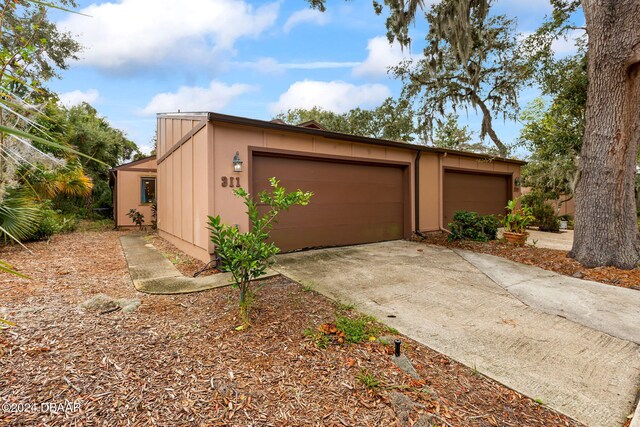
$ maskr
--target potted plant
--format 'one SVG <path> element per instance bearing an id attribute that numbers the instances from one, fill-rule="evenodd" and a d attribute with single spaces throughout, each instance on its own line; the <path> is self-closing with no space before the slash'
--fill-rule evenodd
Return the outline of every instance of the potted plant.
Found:
<path id="1" fill-rule="evenodd" d="M 519 199 L 509 200 L 507 207 L 506 206 L 508 212 L 503 221 L 504 230 L 503 237 L 509 242 L 523 246 L 528 236 L 527 228 L 535 219 L 530 208 L 526 206 L 518 207 Z"/>

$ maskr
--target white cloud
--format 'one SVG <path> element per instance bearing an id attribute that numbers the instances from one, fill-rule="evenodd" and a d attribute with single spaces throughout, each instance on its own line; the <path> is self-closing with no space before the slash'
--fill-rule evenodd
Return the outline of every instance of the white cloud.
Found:
<path id="1" fill-rule="evenodd" d="M 151 115 L 163 112 L 174 112 L 179 110 L 184 112 L 205 111 L 219 111 L 240 95 L 255 90 L 255 87 L 243 84 L 237 84 L 229 85 L 213 80 L 208 87 L 188 86 L 181 86 L 176 92 L 170 93 L 161 93 L 154 96 L 151 101 L 139 112 L 144 115 Z"/>
<path id="2" fill-rule="evenodd" d="M 69 108 L 73 106 L 78 105 L 84 102 L 91 104 L 95 103 L 100 97 L 99 91 L 95 89 L 90 89 L 86 91 L 76 90 L 62 93 L 58 95 L 59 99 L 59 103 L 65 107 Z"/>
<path id="3" fill-rule="evenodd" d="M 288 69 L 326 69 L 347 68 L 351 68 L 360 65 L 360 62 L 347 62 L 325 61 L 314 61 L 316 62 L 296 63 L 283 63 L 282 66 Z"/>
<path id="4" fill-rule="evenodd" d="M 86 49 L 82 53 L 82 63 L 111 70 L 154 65 L 167 61 L 202 59 L 202 54 L 220 50 L 231 50 L 236 40 L 243 37 L 256 37 L 276 21 L 280 2 L 270 3 L 256 9 L 242 0 L 191 0 L 187 3 L 171 0 L 121 0 L 113 3 L 94 4 L 80 11 L 90 17 L 70 13 L 65 20 L 58 24 L 61 29 L 78 35 L 78 40 Z"/>
<path id="5" fill-rule="evenodd" d="M 577 52 L 576 40 L 585 35 L 585 31 L 580 29 L 569 31 L 566 37 L 561 37 L 557 39 L 552 43 L 551 47 L 555 54 L 555 55 L 562 56 L 578 53 Z"/>
<path id="6" fill-rule="evenodd" d="M 343 113 L 358 106 L 369 107 L 379 104 L 385 99 L 391 95 L 389 88 L 380 84 L 367 84 L 358 86 L 340 81 L 332 81 L 328 82 L 308 80 L 293 83 L 285 93 L 281 94 L 278 101 L 269 105 L 270 112 L 274 114 L 294 108 L 305 108 L 309 109 L 315 106 L 338 113 Z"/>
<path id="7" fill-rule="evenodd" d="M 398 43 L 389 44 L 387 38 L 383 36 L 379 36 L 369 40 L 367 45 L 368 55 L 365 61 L 353 69 L 353 75 L 360 77 L 367 77 L 378 78 L 386 75 L 389 67 L 399 64 L 401 60 L 410 56 L 410 51 L 403 51 Z"/>
<path id="8" fill-rule="evenodd" d="M 307 62 L 285 63 L 279 63 L 276 59 L 269 57 L 261 58 L 254 61 L 236 62 L 230 64 L 234 66 L 243 69 L 248 69 L 266 74 L 280 74 L 290 69 L 305 70 L 321 70 L 328 69 L 351 68 L 358 66 L 361 62 L 335 61 L 315 61 Z"/>
<path id="9" fill-rule="evenodd" d="M 283 31 L 288 34 L 291 30 L 291 29 L 298 25 L 305 23 L 309 23 L 319 25 L 323 25 L 330 21 L 326 12 L 321 12 L 315 9 L 305 8 L 295 12 L 288 18 L 283 27 Z"/>

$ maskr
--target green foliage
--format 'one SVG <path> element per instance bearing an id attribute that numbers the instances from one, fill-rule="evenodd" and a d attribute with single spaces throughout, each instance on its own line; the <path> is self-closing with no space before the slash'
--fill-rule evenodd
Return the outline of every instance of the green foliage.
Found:
<path id="1" fill-rule="evenodd" d="M 52 236 L 57 233 L 61 232 L 62 227 L 58 220 L 56 216 L 56 212 L 48 208 L 41 208 L 41 218 L 39 222 L 38 227 L 33 235 L 28 240 L 48 240 Z"/>
<path id="2" fill-rule="evenodd" d="M 47 134 L 52 135 L 79 152 L 91 156 L 90 158 L 73 156 L 61 150 L 53 150 L 45 146 L 38 147 L 57 156 L 70 158 L 80 163 L 83 169 L 93 181 L 93 189 L 88 198 L 72 199 L 67 201 L 76 206 L 88 208 L 88 217 L 92 214 L 92 208 L 112 208 L 112 195 L 108 182 L 108 172 L 110 168 L 115 167 L 139 153 L 139 149 L 135 143 L 129 140 L 121 130 L 113 128 L 105 118 L 98 115 L 97 110 L 87 103 L 83 103 L 67 109 L 52 101 L 46 105 L 45 113 L 38 121 L 39 125 Z"/>
<path id="3" fill-rule="evenodd" d="M 132 222 L 138 226 L 140 230 L 143 230 L 144 224 L 144 215 L 136 210 L 137 209 L 130 209 L 127 215 L 132 221 Z"/>
<path id="4" fill-rule="evenodd" d="M 6 262 L 0 260 L 0 272 L 5 273 L 16 275 L 16 276 L 24 278 L 29 279 L 29 277 L 18 272 L 14 270 L 14 267 L 10 264 Z M 5 320 L 1 318 L 0 317 L 0 322 L 11 325 L 11 326 L 15 326 L 14 324 Z"/>
<path id="5" fill-rule="evenodd" d="M 371 337 L 375 337 L 386 329 L 382 328 L 373 317 L 364 315 L 357 315 L 354 317 L 348 317 L 341 314 L 337 314 L 335 323 L 338 330 L 342 331 L 345 335 L 346 341 L 350 343 L 359 343 L 367 340 Z"/>
<path id="6" fill-rule="evenodd" d="M 371 390 L 375 390 L 381 385 L 381 381 L 370 371 L 364 368 L 358 373 L 356 378 L 362 385 Z"/>
<path id="7" fill-rule="evenodd" d="M 518 47 L 514 21 L 502 15 L 495 16 L 487 15 L 485 7 L 470 8 L 470 3 L 457 0 L 444 0 L 434 5 L 426 16 L 430 29 L 426 36 L 426 45 L 421 60 L 407 60 L 392 69 L 394 75 L 403 81 L 402 99 L 418 103 L 418 109 L 426 114 L 419 118 L 422 131 L 426 137 L 433 137 L 434 119 L 445 116 L 448 110 L 479 109 L 483 117 L 480 133 L 481 140 L 488 135 L 502 157 L 508 155 L 508 148 L 499 138 L 493 128 L 494 115 L 500 115 L 503 119 L 516 120 L 518 108 L 518 93 L 527 82 L 529 70 Z M 465 15 L 450 15 L 459 6 L 466 11 Z M 459 19 L 467 15 L 468 19 Z"/>
<path id="8" fill-rule="evenodd" d="M 250 225 L 250 230 L 243 233 L 235 226 L 224 224 L 219 215 L 215 217 L 209 216 L 209 228 L 211 232 L 211 240 L 214 244 L 216 253 L 220 258 L 219 269 L 232 273 L 234 286 L 238 288 L 240 293 L 239 297 L 240 311 L 245 324 L 249 324 L 249 310 L 254 300 L 254 293 L 250 287 L 251 281 L 266 273 L 267 268 L 274 263 L 274 256 L 280 251 L 273 242 L 267 243 L 269 232 L 280 213 L 295 205 L 305 206 L 309 203 L 312 193 L 298 190 L 287 193 L 285 188 L 279 186 L 279 180 L 271 177 L 270 184 L 272 188 L 271 192 L 264 191 L 258 194 L 256 201 L 241 187 L 233 191 L 236 196 L 244 200 Z M 258 202 L 267 210 L 262 215 L 258 208 Z"/>
<path id="9" fill-rule="evenodd" d="M 532 225 L 538 226 L 541 231 L 559 232 L 559 223 L 560 219 L 556 215 L 552 206 L 547 203 L 545 197 L 541 192 L 533 191 L 521 197 L 522 204 L 529 207 L 533 216 L 536 218 Z"/>
<path id="10" fill-rule="evenodd" d="M 317 348 L 324 349 L 328 348 L 331 341 L 330 337 L 326 334 L 321 331 L 317 330 L 311 326 L 310 326 L 304 330 L 304 336 L 310 339 L 311 341 Z"/>
<path id="11" fill-rule="evenodd" d="M 448 227 L 451 232 L 448 237 L 448 241 L 463 240 L 469 240 L 486 242 L 487 241 L 496 239 L 499 222 L 495 216 L 491 215 L 481 216 L 475 212 L 463 211 L 458 211 L 454 213 L 453 222 L 448 224 Z"/>
<path id="12" fill-rule="evenodd" d="M 528 226 L 532 224 L 535 220 L 535 218 L 532 214 L 531 208 L 527 206 L 522 206 L 518 207 L 519 199 L 509 200 L 507 207 L 506 206 L 508 212 L 503 221 L 503 225 L 506 232 L 519 233 L 525 233 Z"/>
<path id="13" fill-rule="evenodd" d="M 0 203 L 0 236 L 5 243 L 14 239 L 19 242 L 28 240 L 35 232 L 41 217 L 40 210 L 34 200 L 22 191 L 16 190 L 11 190 L 6 193 L 4 198 Z"/>
<path id="14" fill-rule="evenodd" d="M 313 120 L 319 123 L 327 130 L 336 132 L 397 141 L 413 142 L 415 131 L 413 120 L 413 113 L 408 102 L 404 100 L 396 100 L 388 98 L 378 107 L 371 110 L 356 108 L 342 114 L 331 112 L 318 107 L 310 109 L 294 109 L 279 114 L 275 117 L 289 124 L 296 125 L 308 121 Z"/>

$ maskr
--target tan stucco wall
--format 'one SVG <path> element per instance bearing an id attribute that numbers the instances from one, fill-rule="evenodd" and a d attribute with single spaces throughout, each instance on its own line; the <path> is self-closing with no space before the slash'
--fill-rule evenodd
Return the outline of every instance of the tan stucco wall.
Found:
<path id="1" fill-rule="evenodd" d="M 420 210 L 419 227 L 421 231 L 435 231 L 443 227 L 442 221 L 443 203 L 443 193 L 444 169 L 452 169 L 483 172 L 497 172 L 511 175 L 513 196 L 515 198 L 520 196 L 520 189 L 514 186 L 516 178 L 520 178 L 520 165 L 496 160 L 489 161 L 482 159 L 451 154 L 429 153 L 424 152 L 421 156 L 419 170 L 419 200 Z"/>
<path id="2" fill-rule="evenodd" d="M 207 215 L 213 211 L 212 206 L 213 199 L 209 190 L 209 165 L 213 163 L 213 147 L 208 138 L 207 126 L 193 135 L 179 148 L 158 165 L 158 233 L 183 251 L 196 258 L 209 261 L 209 235 L 206 225 Z M 191 130 L 188 126 L 195 126 L 199 121 L 187 120 L 161 119 L 158 136 L 158 147 L 162 146 L 163 153 L 165 152 Z M 173 138 L 173 143 L 168 142 L 168 138 Z M 164 154 L 159 154 L 160 160 Z"/>
<path id="3" fill-rule="evenodd" d="M 158 173 L 145 170 L 146 169 L 156 169 L 156 159 L 151 159 L 148 161 L 140 163 L 127 169 L 117 170 L 116 207 L 115 205 L 117 222 L 116 226 L 120 227 L 125 226 L 135 226 L 133 222 L 127 215 L 130 209 L 135 209 L 144 215 L 145 225 L 150 225 L 152 220 L 151 209 L 151 204 L 141 204 L 141 178 L 146 177 L 156 177 Z"/>

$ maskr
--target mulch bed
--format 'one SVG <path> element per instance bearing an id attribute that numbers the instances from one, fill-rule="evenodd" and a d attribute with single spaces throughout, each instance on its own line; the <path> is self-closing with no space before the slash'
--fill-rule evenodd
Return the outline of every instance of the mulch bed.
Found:
<path id="1" fill-rule="evenodd" d="M 586 268 L 575 260 L 567 257 L 567 252 L 559 250 L 526 246 L 521 247 L 513 245 L 501 240 L 487 242 L 461 241 L 448 242 L 445 233 L 439 232 L 425 233 L 425 238 L 418 238 L 417 240 L 430 244 L 473 251 L 502 257 L 514 261 L 538 267 L 565 275 L 587 280 L 595 281 L 616 286 L 640 290 L 640 267 L 632 270 L 624 270 L 613 267 Z"/>
<path id="2" fill-rule="evenodd" d="M 0 425 L 122 425 L 143 426 L 208 425 L 267 426 L 271 425 L 384 426 L 410 425 L 422 414 L 431 414 L 436 426 L 575 426 L 581 425 L 403 336 L 403 348 L 424 380 L 415 380 L 390 362 L 392 347 L 373 340 L 358 344 L 331 344 L 325 349 L 318 348 L 303 332 L 308 327 L 317 328 L 333 319 L 338 309 L 353 317 L 358 315 L 282 277 L 271 279 L 259 290 L 252 328 L 238 332 L 237 291 L 229 287 L 181 296 L 155 296 L 136 293 L 131 283 L 118 239 L 124 232 L 109 231 L 57 235 L 48 243 L 29 244 L 32 254 L 14 247 L 0 248 L 0 257 L 32 277 L 30 281 L 0 274 L 0 314 L 18 325 L 0 332 L 0 372 L 0 404 L 13 403 L 0 412 Z M 99 292 L 119 298 L 142 300 L 139 310 L 129 314 L 118 311 L 105 314 L 78 309 L 78 305 Z M 367 389 L 358 378 L 365 368 L 381 382 L 375 390 Z M 67 412 L 51 412 L 52 404 L 67 404 Z"/>

